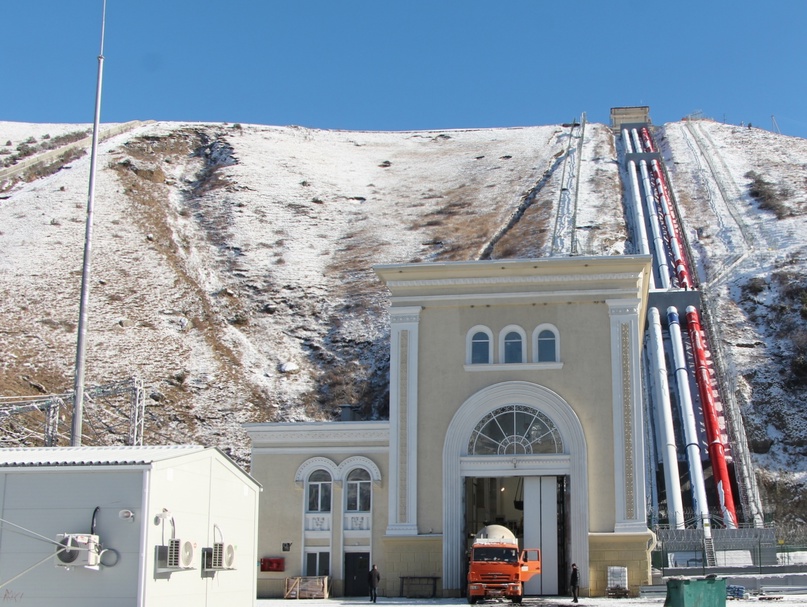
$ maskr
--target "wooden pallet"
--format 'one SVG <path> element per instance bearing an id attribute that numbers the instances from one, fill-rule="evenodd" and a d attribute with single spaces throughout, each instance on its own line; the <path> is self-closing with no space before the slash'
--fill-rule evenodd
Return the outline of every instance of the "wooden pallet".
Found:
<path id="1" fill-rule="evenodd" d="M 325 599 L 329 597 L 328 584 L 328 576 L 317 576 L 315 577 L 294 577 L 285 579 L 285 584 L 284 599 Z"/>
<path id="2" fill-rule="evenodd" d="M 627 598 L 629 595 L 629 589 L 619 586 L 614 586 L 606 589 L 607 596 L 610 598 Z"/>

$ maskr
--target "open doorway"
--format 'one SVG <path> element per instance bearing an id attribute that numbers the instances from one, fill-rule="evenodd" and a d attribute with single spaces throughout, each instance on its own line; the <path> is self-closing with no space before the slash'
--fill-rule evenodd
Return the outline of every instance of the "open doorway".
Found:
<path id="1" fill-rule="evenodd" d="M 542 555 L 542 574 L 534 577 L 525 584 L 525 595 L 556 595 L 566 592 L 567 557 L 571 540 L 569 520 L 569 485 L 567 476 L 513 476 L 509 477 L 464 477 L 464 501 L 465 505 L 464 532 L 468 550 L 473 542 L 474 536 L 487 524 L 501 525 L 511 530 L 518 539 L 520 548 L 540 548 Z"/>

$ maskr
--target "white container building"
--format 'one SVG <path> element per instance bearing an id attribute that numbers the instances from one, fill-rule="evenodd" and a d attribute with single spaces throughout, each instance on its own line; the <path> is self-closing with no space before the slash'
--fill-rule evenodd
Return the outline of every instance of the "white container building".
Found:
<path id="1" fill-rule="evenodd" d="M 254 606 L 256 580 L 258 500 L 260 485 L 220 450 L 198 446 L 165 446 L 157 447 L 74 447 L 0 449 L 0 591 L 5 596 L 30 606 L 149 607 L 188 605 Z"/>

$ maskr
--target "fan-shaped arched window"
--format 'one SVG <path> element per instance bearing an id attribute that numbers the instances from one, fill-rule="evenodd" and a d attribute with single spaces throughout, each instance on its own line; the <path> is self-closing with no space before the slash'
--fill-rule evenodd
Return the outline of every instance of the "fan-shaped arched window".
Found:
<path id="1" fill-rule="evenodd" d="M 468 454 L 473 455 L 499 455 L 563 453 L 563 444 L 559 431 L 551 419 L 536 409 L 523 405 L 515 404 L 501 407 L 485 415 L 472 432 L 468 446 Z"/>
<path id="2" fill-rule="evenodd" d="M 319 469 L 312 472 L 308 478 L 307 487 L 308 502 L 307 507 L 308 512 L 331 512 L 331 495 L 332 479 L 330 473 L 321 469 Z"/>
<path id="3" fill-rule="evenodd" d="M 347 474 L 346 509 L 347 512 L 370 512 L 371 508 L 372 482 L 369 472 L 363 469 L 356 469 Z"/>

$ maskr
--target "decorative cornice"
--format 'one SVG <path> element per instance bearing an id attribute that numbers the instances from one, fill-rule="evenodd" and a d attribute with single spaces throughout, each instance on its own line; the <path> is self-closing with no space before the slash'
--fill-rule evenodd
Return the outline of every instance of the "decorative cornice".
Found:
<path id="1" fill-rule="evenodd" d="M 420 318 L 419 315 L 404 315 L 390 314 L 390 323 L 393 325 L 400 324 L 415 323 L 419 322 Z"/>
<path id="2" fill-rule="evenodd" d="M 276 446 L 292 444 L 297 445 L 305 444 L 315 446 L 320 446 L 324 443 L 342 444 L 349 445 L 373 443 L 389 443 L 389 421 L 378 422 L 321 422 L 315 423 L 307 422 L 278 424 L 274 423 L 258 424 L 250 424 L 243 426 L 249 435 L 254 447 Z"/>
<path id="3" fill-rule="evenodd" d="M 471 476 L 489 470 L 496 470 L 499 476 L 524 476 L 538 473 L 563 475 L 568 474 L 571 464 L 571 456 L 565 452 L 560 454 L 510 455 L 498 456 L 466 456 L 460 457 L 460 470 L 463 476 Z"/>
<path id="4" fill-rule="evenodd" d="M 486 286 L 513 285 L 547 284 L 558 283 L 577 283 L 611 281 L 637 281 L 637 285 L 642 276 L 640 272 L 625 272 L 623 273 L 574 274 L 547 274 L 520 276 L 501 276 L 433 279 L 399 280 L 392 280 L 387 282 L 389 289 L 402 288 L 420 288 L 454 286 L 467 286 L 471 285 Z"/>
<path id="5" fill-rule="evenodd" d="M 386 536 L 395 536 L 418 537 L 418 529 L 416 524 L 407 523 L 403 524 L 390 523 L 386 529 Z"/>
<path id="6" fill-rule="evenodd" d="M 391 324 L 419 323 L 420 318 L 420 313 L 422 310 L 422 306 L 401 306 L 399 307 L 391 307 L 389 311 Z"/>
<path id="7" fill-rule="evenodd" d="M 606 300 L 609 310 L 609 314 L 611 317 L 620 316 L 627 316 L 638 315 L 641 303 L 641 299 L 618 299 L 614 300 Z"/>
<path id="8" fill-rule="evenodd" d="M 309 456 L 316 450 L 317 453 L 333 457 L 339 455 L 354 455 L 357 449 L 357 444 L 346 444 L 342 446 L 303 446 L 297 447 L 289 446 L 271 447 L 261 446 L 253 447 L 251 451 L 254 457 L 259 456 L 302 455 Z M 372 446 L 360 445 L 361 452 L 368 455 L 373 454 L 378 454 L 387 455 L 389 452 L 389 444 L 377 444 Z"/>

